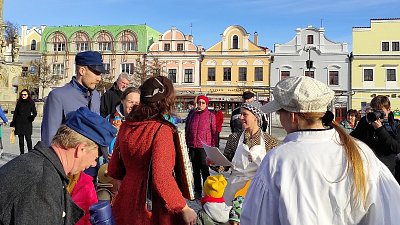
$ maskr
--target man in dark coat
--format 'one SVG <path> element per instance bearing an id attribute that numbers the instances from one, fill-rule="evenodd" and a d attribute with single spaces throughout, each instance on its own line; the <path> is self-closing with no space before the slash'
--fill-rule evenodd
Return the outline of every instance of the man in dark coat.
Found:
<path id="1" fill-rule="evenodd" d="M 126 73 L 121 73 L 116 81 L 111 88 L 104 93 L 101 98 L 100 111 L 100 115 L 104 117 L 108 116 L 116 111 L 116 106 L 120 104 L 121 102 L 121 96 L 123 92 L 124 91 L 125 91 L 129 84 L 129 75 Z"/>
<path id="2" fill-rule="evenodd" d="M 370 105 L 374 112 L 384 112 L 384 119 L 377 118 L 375 121 L 368 121 L 366 116 L 362 117 L 355 129 L 350 135 L 362 141 L 372 149 L 376 155 L 389 169 L 395 176 L 398 182 L 400 182 L 399 177 L 400 171 L 395 170 L 396 166 L 399 162 L 397 156 L 400 152 L 400 121 L 395 119 L 391 111 L 389 98 L 387 96 L 379 95 L 372 99 Z"/>
<path id="3" fill-rule="evenodd" d="M 231 132 L 234 133 L 240 133 L 243 131 L 242 124 L 240 120 L 241 112 L 240 113 L 241 106 L 240 104 L 240 106 L 234 109 L 231 115 L 230 124 Z M 254 93 L 250 91 L 245 91 L 242 96 L 244 104 L 245 103 L 249 103 L 254 101 Z"/>
<path id="4" fill-rule="evenodd" d="M 88 167 L 96 165 L 96 160 L 99 155 L 99 146 L 108 146 L 116 133 L 116 129 L 103 118 L 84 107 L 68 115 L 66 124 L 61 126 L 58 130 L 52 141 L 51 147 L 48 147 L 46 143 L 39 142 L 32 151 L 15 158 L 0 168 L 0 224 L 5 225 L 58 225 L 65 224 L 70 225 L 74 224 L 84 215 L 84 211 L 77 206 L 72 200 L 66 189 L 68 182 L 67 176 L 76 174 Z"/>

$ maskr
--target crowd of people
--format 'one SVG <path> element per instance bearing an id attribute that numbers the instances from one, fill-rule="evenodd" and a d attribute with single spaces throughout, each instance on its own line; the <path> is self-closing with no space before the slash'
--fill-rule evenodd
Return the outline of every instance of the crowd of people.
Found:
<path id="1" fill-rule="evenodd" d="M 273 101 L 262 106 L 255 98 L 254 93 L 246 90 L 243 94 L 243 103 L 232 112 L 230 123 L 231 133 L 222 152 L 230 166 L 214 161 L 207 150 L 210 146 L 219 148 L 224 115 L 220 108 L 209 109 L 209 98 L 204 95 L 196 96 L 186 118 L 180 119 L 175 114 L 175 89 L 172 82 L 165 76 L 152 76 L 139 87 L 129 87 L 129 74 L 121 73 L 111 88 L 102 95 L 95 90 L 105 70 L 101 54 L 94 51 L 79 52 L 75 58 L 76 74 L 69 83 L 50 92 L 45 105 L 41 129 L 41 141 L 32 147 L 32 123 L 37 115 L 36 107 L 27 88 L 21 91 L 10 123 L 19 139 L 20 155 L 0 168 L 0 224 L 93 224 L 90 215 L 92 206 L 98 203 L 96 188 L 100 164 L 108 164 L 107 171 L 101 175 L 111 177 L 112 195 L 110 201 L 113 224 L 122 225 L 147 224 L 228 225 L 286 224 L 399 224 L 397 216 L 400 212 L 400 178 L 400 121 L 394 118 L 388 97 L 379 95 L 373 98 L 370 103 L 371 111 L 361 118 L 359 111 L 353 109 L 347 110 L 346 119 L 338 123 L 328 108 L 334 97 L 334 92 L 326 85 L 308 76 L 290 77 L 279 82 L 273 90 Z M 178 150 L 182 147 L 181 142 L 185 142 L 193 179 L 194 199 L 185 199 L 186 195 L 175 168 L 181 160 Z M 281 141 L 268 132 L 268 116 L 275 112 L 288 135 Z M 189 200 L 201 203 L 201 210 L 197 212 L 188 205 Z M 0 117 L 6 125 L 8 121 L 0 107 Z M 185 131 L 178 131 L 177 123 L 185 123 Z M 184 132 L 184 140 L 179 140 L 179 132 Z M 27 154 L 23 141 L 27 142 Z"/>

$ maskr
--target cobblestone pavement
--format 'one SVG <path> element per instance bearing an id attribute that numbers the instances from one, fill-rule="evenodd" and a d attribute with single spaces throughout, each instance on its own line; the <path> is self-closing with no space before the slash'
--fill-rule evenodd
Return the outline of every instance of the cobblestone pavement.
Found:
<path id="1" fill-rule="evenodd" d="M 19 155 L 19 150 L 18 140 L 17 136 L 14 144 L 10 144 L 10 132 L 11 128 L 3 125 L 3 137 L 2 137 L 4 149 L 0 159 L 0 167 L 12 159 Z M 32 142 L 34 146 L 40 140 L 40 134 L 41 118 L 36 118 L 33 124 L 33 129 Z M 221 135 L 222 139 L 221 140 L 220 149 L 222 150 L 225 148 L 226 140 L 230 133 L 229 122 L 229 118 L 225 118 Z M 272 135 L 276 137 L 281 140 L 283 139 L 286 134 L 282 128 L 278 126 L 272 126 Z M 187 201 L 187 204 L 197 212 L 201 209 L 201 205 L 199 199 L 194 201 Z M 178 127 L 183 130 L 184 124 L 180 124 Z M 229 176 L 229 172 L 225 172 L 224 174 L 226 178 Z M 217 173 L 211 170 L 210 171 L 211 174 L 215 174 Z M 26 148 L 26 142 L 25 144 L 25 150 Z"/>

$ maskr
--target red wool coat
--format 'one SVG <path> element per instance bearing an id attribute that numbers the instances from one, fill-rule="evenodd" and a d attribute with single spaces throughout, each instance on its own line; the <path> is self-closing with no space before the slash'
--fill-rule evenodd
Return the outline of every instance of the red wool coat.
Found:
<path id="1" fill-rule="evenodd" d="M 177 185 L 172 173 L 175 162 L 175 149 L 173 139 L 173 130 L 169 125 L 163 124 L 156 135 L 151 148 L 151 142 L 156 131 L 162 123 L 154 120 L 149 120 L 142 122 L 124 122 L 121 127 L 118 134 L 112 157 L 109 164 L 108 172 L 111 177 L 118 178 L 123 177 L 121 185 L 112 207 L 115 220 L 117 225 L 148 225 L 152 224 L 177 225 L 182 223 L 181 212 L 186 203 Z M 145 203 L 146 199 L 146 189 L 149 165 L 152 153 L 153 208 L 152 212 L 147 211 Z M 122 176 L 123 173 L 121 163 L 125 166 L 126 175 Z"/>

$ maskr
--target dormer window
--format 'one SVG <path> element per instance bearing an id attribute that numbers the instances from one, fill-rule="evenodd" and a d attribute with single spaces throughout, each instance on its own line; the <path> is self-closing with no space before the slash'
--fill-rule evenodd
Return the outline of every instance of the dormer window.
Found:
<path id="1" fill-rule="evenodd" d="M 31 43 L 30 50 L 31 50 L 35 51 L 36 49 L 36 40 L 32 40 Z"/>
<path id="2" fill-rule="evenodd" d="M 232 49 L 239 49 L 239 43 L 238 36 L 236 35 L 234 35 L 232 41 Z"/>
<path id="3" fill-rule="evenodd" d="M 314 42 L 313 35 L 307 35 L 307 44 L 314 44 Z"/>

